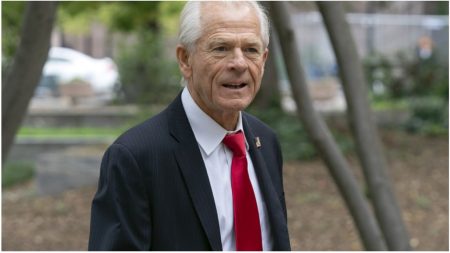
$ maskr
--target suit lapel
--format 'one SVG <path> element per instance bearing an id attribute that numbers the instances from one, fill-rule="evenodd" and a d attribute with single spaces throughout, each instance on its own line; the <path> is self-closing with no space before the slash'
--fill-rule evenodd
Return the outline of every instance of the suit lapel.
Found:
<path id="1" fill-rule="evenodd" d="M 287 226 L 283 209 L 280 200 L 268 171 L 267 165 L 260 150 L 256 145 L 256 137 L 260 138 L 252 130 L 246 119 L 245 114 L 243 114 L 243 121 L 246 138 L 249 145 L 249 151 L 263 196 L 267 210 L 274 240 L 274 250 L 290 250 Z M 258 142 L 264 143 L 264 139 L 259 139 Z"/>
<path id="2" fill-rule="evenodd" d="M 171 135 L 177 140 L 178 145 L 174 152 L 178 165 L 186 183 L 188 190 L 201 223 L 210 243 L 212 250 L 221 252 L 222 248 L 220 230 L 214 199 L 205 166 L 196 140 L 189 123 L 181 102 L 181 96 L 179 95 L 171 106 L 171 112 L 169 116 L 169 124 Z"/>

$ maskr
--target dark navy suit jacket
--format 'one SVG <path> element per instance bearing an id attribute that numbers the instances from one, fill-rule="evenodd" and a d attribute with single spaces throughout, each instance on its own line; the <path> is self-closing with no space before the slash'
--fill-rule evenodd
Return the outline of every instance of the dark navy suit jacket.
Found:
<path id="1" fill-rule="evenodd" d="M 204 163 L 196 140 L 187 118 L 179 95 L 163 112 L 126 132 L 111 145 L 104 155 L 101 166 L 98 190 L 92 203 L 89 250 L 168 250 L 172 251 L 189 250 L 201 251 L 206 250 L 222 250 L 220 231 L 214 199 Z M 274 250 L 290 250 L 290 245 L 287 227 L 287 218 L 282 176 L 282 158 L 279 144 L 275 135 L 267 126 L 251 115 L 243 113 L 243 126 L 249 146 L 249 151 L 266 205 L 273 236 Z M 254 142 L 256 137 L 260 138 L 261 146 L 257 147 Z"/>

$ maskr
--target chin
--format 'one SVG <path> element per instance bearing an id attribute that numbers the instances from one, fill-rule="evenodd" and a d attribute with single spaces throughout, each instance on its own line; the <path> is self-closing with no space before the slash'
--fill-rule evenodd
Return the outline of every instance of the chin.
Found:
<path id="1" fill-rule="evenodd" d="M 216 101 L 216 106 L 224 111 L 231 112 L 241 111 L 247 108 L 252 101 L 252 98 L 247 97 L 245 98 L 233 99 L 227 98 L 223 98 Z"/>
<path id="2" fill-rule="evenodd" d="M 248 107 L 249 103 L 243 102 L 239 103 L 235 103 L 224 105 L 223 108 L 228 111 L 232 111 L 235 112 L 244 110 Z"/>

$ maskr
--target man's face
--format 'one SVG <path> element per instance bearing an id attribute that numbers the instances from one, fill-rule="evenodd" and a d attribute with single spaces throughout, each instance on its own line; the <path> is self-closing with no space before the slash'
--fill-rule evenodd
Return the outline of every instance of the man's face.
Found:
<path id="1" fill-rule="evenodd" d="M 221 3 L 205 3 L 201 5 L 201 13 L 202 35 L 197 42 L 195 51 L 190 54 L 187 68 L 181 68 L 184 76 L 188 83 L 188 88 L 192 96 L 202 110 L 212 117 L 237 112 L 244 109 L 250 104 L 260 87 L 265 61 L 267 57 L 267 50 L 263 45 L 261 38 L 260 24 L 255 10 L 246 5 L 235 6 L 235 5 L 226 6 Z"/>

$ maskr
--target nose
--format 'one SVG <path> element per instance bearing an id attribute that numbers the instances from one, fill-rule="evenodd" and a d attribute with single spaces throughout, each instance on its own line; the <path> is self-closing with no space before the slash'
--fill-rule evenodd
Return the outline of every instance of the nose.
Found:
<path id="1" fill-rule="evenodd" d="M 244 57 L 243 50 L 242 52 L 241 48 L 235 48 L 233 51 L 232 55 L 232 59 L 230 59 L 228 66 L 230 70 L 235 71 L 241 73 L 246 71 L 248 67 L 247 63 Z"/>

